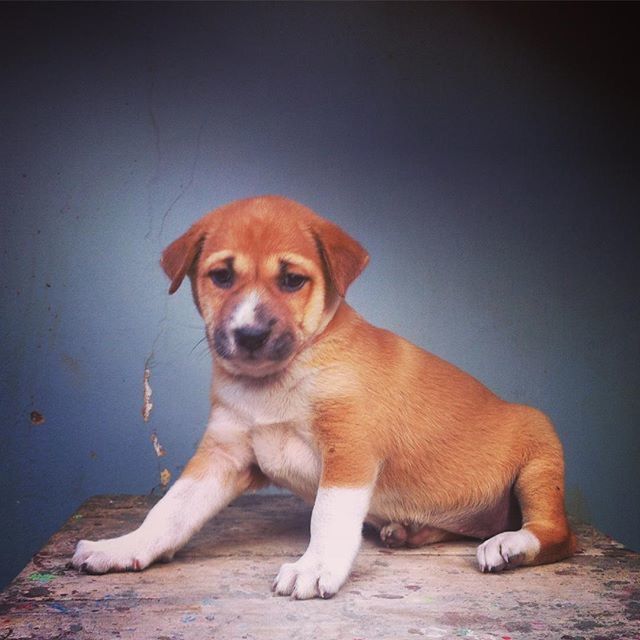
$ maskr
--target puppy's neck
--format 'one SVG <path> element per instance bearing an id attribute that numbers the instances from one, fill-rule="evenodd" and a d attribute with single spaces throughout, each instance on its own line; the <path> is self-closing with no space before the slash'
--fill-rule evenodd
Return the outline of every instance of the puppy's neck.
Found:
<path id="1" fill-rule="evenodd" d="M 340 309 L 347 306 L 343 298 L 337 295 L 333 296 L 332 300 L 328 302 L 324 315 L 311 341 L 312 344 L 322 337 L 328 327 L 332 322 Z"/>
<path id="2" fill-rule="evenodd" d="M 263 376 L 258 377 L 233 373 L 229 372 L 217 362 L 217 356 L 213 357 L 213 383 L 214 389 L 217 383 L 224 384 L 234 384 L 242 386 L 248 389 L 258 390 L 277 385 L 282 384 L 285 379 L 290 376 L 289 370 L 291 365 L 285 369 Z"/>
<path id="3" fill-rule="evenodd" d="M 335 309 L 327 321 L 322 331 L 317 333 L 312 342 L 313 344 L 318 343 L 326 339 L 331 339 L 341 332 L 340 330 L 346 328 L 363 321 L 361 317 L 344 299 L 340 298 Z"/>

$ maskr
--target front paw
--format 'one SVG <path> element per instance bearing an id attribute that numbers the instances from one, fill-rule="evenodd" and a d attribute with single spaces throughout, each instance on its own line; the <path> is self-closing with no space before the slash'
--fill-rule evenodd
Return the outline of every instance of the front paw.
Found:
<path id="1" fill-rule="evenodd" d="M 140 571 L 150 565 L 153 560 L 152 556 L 140 543 L 135 537 L 130 534 L 118 538 L 95 541 L 81 540 L 78 544 L 71 562 L 71 566 L 82 571 L 93 574 L 101 574 L 109 572 L 134 571 Z"/>
<path id="2" fill-rule="evenodd" d="M 346 580 L 350 567 L 332 567 L 329 563 L 303 556 L 296 562 L 283 564 L 273 584 L 272 589 L 277 595 L 289 595 L 295 599 L 307 599 L 318 597 L 325 599 L 330 598 L 335 595 Z"/>

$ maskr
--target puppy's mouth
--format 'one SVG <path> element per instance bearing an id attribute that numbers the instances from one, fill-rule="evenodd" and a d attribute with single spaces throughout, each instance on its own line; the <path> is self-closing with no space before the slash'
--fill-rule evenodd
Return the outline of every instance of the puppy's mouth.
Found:
<path id="1" fill-rule="evenodd" d="M 295 351 L 296 341 L 294 333 L 287 328 L 276 330 L 273 324 L 250 324 L 232 328 L 221 326 L 214 328 L 213 332 L 207 331 L 210 345 L 224 367 L 231 373 L 253 377 L 262 377 L 270 375 L 285 368 Z"/>

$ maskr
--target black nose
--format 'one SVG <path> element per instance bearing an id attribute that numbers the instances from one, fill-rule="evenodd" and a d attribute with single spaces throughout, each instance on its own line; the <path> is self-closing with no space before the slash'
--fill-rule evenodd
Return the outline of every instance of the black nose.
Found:
<path id="1" fill-rule="evenodd" d="M 238 346 L 252 352 L 256 351 L 265 344 L 271 332 L 269 328 L 265 328 L 261 326 L 245 326 L 237 329 L 234 332 L 235 341 Z"/>

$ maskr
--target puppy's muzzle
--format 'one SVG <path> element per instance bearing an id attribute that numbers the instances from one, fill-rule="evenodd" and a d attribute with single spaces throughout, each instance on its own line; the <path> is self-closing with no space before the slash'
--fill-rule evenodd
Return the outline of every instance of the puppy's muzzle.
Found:
<path id="1" fill-rule="evenodd" d="M 268 340 L 272 329 L 261 326 L 250 325 L 238 328 L 234 330 L 234 337 L 236 345 L 241 349 L 246 351 L 251 355 L 265 345 Z"/>
<path id="2" fill-rule="evenodd" d="M 272 319 L 267 323 L 259 322 L 233 327 L 223 325 L 215 328 L 210 338 L 210 342 L 222 361 L 228 363 L 234 373 L 256 376 L 267 375 L 277 370 L 285 363 L 295 350 L 296 341 L 293 331 L 285 326 L 281 327 L 275 326 L 278 320 Z"/>

